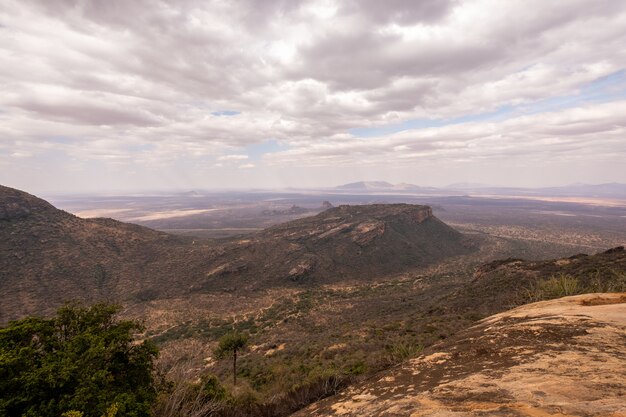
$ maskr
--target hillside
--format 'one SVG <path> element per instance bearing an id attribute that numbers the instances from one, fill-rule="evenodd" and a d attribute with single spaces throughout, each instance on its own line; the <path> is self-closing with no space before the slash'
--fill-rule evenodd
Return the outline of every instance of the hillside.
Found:
<path id="1" fill-rule="evenodd" d="M 210 362 L 211 348 L 220 335 L 234 328 L 250 335 L 254 348 L 240 357 L 241 380 L 253 387 L 257 399 L 256 410 L 223 415 L 254 416 L 285 416 L 347 384 L 374 377 L 378 372 L 407 358 L 417 355 L 422 347 L 429 347 L 473 325 L 478 320 L 530 301 L 527 296 L 528 290 L 544 282 L 550 282 L 553 276 L 570 276 L 578 282 L 577 292 L 626 291 L 626 255 L 621 247 L 597 254 L 576 257 L 579 262 L 567 264 L 568 258 L 536 262 L 516 261 L 519 266 L 515 275 L 499 270 L 485 272 L 489 265 L 477 268 L 453 262 L 438 263 L 429 270 L 422 269 L 376 280 L 346 285 L 341 284 L 295 287 L 272 291 L 261 291 L 245 297 L 232 293 L 196 295 L 191 298 L 156 301 L 135 312 L 133 316 L 146 318 L 154 340 L 161 345 L 165 371 L 176 374 L 180 355 L 187 357 L 186 374 L 191 379 L 210 371 L 226 382 L 231 375 L 231 364 L 227 362 Z M 600 271 L 591 280 L 587 280 L 585 271 Z M 320 381 L 322 375 L 333 379 Z M 465 257 L 473 259 L 477 255 L 473 253 Z M 545 297 L 555 297 L 548 292 Z"/>
<path id="2" fill-rule="evenodd" d="M 433 216 L 430 207 L 404 204 L 375 204 L 358 206 L 342 206 L 331 208 L 317 215 L 271 227 L 255 235 L 224 246 L 224 252 L 216 259 L 217 267 L 208 274 L 207 285 L 228 285 L 230 276 L 235 274 L 246 279 L 245 285 L 251 288 L 259 288 L 260 277 L 264 286 L 268 282 L 283 285 L 293 282 L 319 284 L 350 280 L 357 281 L 405 271 L 408 269 L 432 264 L 450 257 L 469 253 L 476 249 L 475 244 L 465 237 Z"/>
<path id="3" fill-rule="evenodd" d="M 364 383 L 350 388 L 338 395 L 312 405 L 293 416 L 460 416 L 549 416 L 621 416 L 626 412 L 623 394 L 626 389 L 626 361 L 623 348 L 626 335 L 626 293 L 618 294 L 590 294 L 530 304 L 488 318 L 448 340 L 429 348 L 421 355 Z"/>
<path id="4" fill-rule="evenodd" d="M 552 277 L 570 284 L 568 290 L 572 294 L 586 292 L 607 292 L 626 291 L 626 251 L 622 245 L 593 255 L 580 254 L 565 258 L 537 261 L 532 261 L 517 259 L 509 259 L 490 262 L 477 268 L 469 282 L 457 291 L 453 292 L 440 301 L 448 311 L 466 311 L 470 309 L 483 316 L 529 302 L 536 301 L 538 288 L 537 283 Z M 476 299 L 488 299 L 490 303 L 476 303 Z"/>
<path id="5" fill-rule="evenodd" d="M 427 206 L 398 205 L 348 206 L 332 208 L 318 215 L 273 227 L 244 239 L 229 241 L 194 240 L 170 235 L 139 226 L 106 219 L 82 219 L 57 209 L 45 201 L 24 192 L 0 186 L 0 295 L 4 300 L 0 308 L 0 322 L 30 314 L 49 313 L 66 299 L 79 299 L 87 301 L 106 300 L 129 303 L 207 292 L 241 292 L 274 287 L 312 285 L 349 280 L 358 281 L 429 264 L 448 257 L 469 253 L 475 248 L 466 238 L 434 217 Z"/>
<path id="6" fill-rule="evenodd" d="M 76 299 L 91 301 L 103 299 L 116 300 L 133 300 L 150 295 L 149 291 L 159 286 L 161 296 L 172 290 L 171 285 L 163 285 L 166 278 L 173 275 L 185 265 L 179 260 L 191 258 L 186 243 L 175 237 L 143 227 L 119 222 L 109 219 L 82 219 L 57 209 L 45 201 L 23 192 L 0 186 L 0 291 L 3 301 L 0 307 L 0 322 L 28 314 L 49 312 L 65 300 Z"/>

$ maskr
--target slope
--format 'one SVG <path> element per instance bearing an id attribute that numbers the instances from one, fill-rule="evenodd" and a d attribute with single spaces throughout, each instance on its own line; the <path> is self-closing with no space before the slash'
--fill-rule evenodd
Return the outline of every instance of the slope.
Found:
<path id="1" fill-rule="evenodd" d="M 334 397 L 324 400 L 298 412 L 294 416 L 435 416 L 580 416 L 620 416 L 626 412 L 623 393 L 626 388 L 626 358 L 623 353 L 626 336 L 626 293 L 618 294 L 589 294 L 530 304 L 485 319 L 454 337 L 427 350 L 420 356 Z"/>
<path id="2" fill-rule="evenodd" d="M 113 300 L 132 300 L 151 296 L 156 287 L 160 296 L 179 291 L 167 280 L 184 266 L 183 260 L 190 260 L 188 244 L 181 239 L 143 227 L 119 222 L 109 219 L 82 219 L 57 209 L 45 201 L 23 192 L 5 187 L 0 187 L 0 284 L 0 293 L 3 301 L 0 307 L 0 320 L 19 317 L 27 314 L 49 312 L 65 300 L 74 299 L 89 301 L 106 299 Z"/>

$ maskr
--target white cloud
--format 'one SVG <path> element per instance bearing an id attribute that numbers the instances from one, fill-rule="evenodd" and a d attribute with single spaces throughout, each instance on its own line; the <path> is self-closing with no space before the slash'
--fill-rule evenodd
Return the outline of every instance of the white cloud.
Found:
<path id="1" fill-rule="evenodd" d="M 248 155 L 232 154 L 230 155 L 224 155 L 217 158 L 219 161 L 223 161 L 244 160 L 248 159 Z"/>
<path id="2" fill-rule="evenodd" d="M 620 1 L 460 0 L 319 1 L 243 0 L 224 2 L 179 1 L 5 0 L 0 5 L 0 175 L 17 179 L 21 170 L 57 172 L 57 165 L 96 162 L 87 173 L 93 182 L 114 180 L 105 170 L 127 166 L 139 171 L 137 177 L 150 178 L 149 171 L 157 167 L 174 175 L 181 166 L 229 169 L 246 160 L 249 148 L 276 140 L 284 151 L 268 150 L 256 165 L 257 171 L 283 166 L 335 168 L 339 163 L 370 170 L 384 162 L 404 167 L 400 180 L 413 180 L 409 164 L 426 158 L 461 167 L 462 163 L 512 157 L 522 165 L 536 162 L 539 152 L 566 160 L 583 160 L 601 172 L 608 154 L 625 157 L 617 112 L 622 110 L 624 94 L 611 98 L 594 97 L 596 104 L 575 100 L 597 80 L 626 69 L 626 5 Z M 497 110 L 507 106 L 521 106 L 510 120 L 461 124 L 396 133 L 367 138 L 354 137 L 350 129 L 387 126 L 415 119 L 455 119 Z M 577 110 L 559 111 L 558 97 L 571 97 Z M 54 181 L 54 175 L 42 179 L 29 175 L 25 187 Z M 202 169 L 185 175 L 200 182 L 207 177 Z M 249 185 L 269 176 L 236 180 Z M 31 155 L 15 166 L 13 155 Z M 623 171 L 615 173 L 612 181 L 626 181 Z M 160 186 L 143 179 L 136 186 Z M 226 109 L 237 117 L 218 117 Z M 379 167 L 369 177 L 387 172 Z"/>

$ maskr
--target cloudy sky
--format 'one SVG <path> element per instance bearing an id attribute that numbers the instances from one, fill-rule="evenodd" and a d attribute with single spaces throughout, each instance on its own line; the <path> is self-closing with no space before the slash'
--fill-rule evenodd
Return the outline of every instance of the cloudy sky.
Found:
<path id="1" fill-rule="evenodd" d="M 358 180 L 382 180 L 438 186 L 459 182 L 478 182 L 499 185 L 533 186 L 626 181 L 626 2 L 619 0 L 356 0 L 352 1 L 240 0 L 209 1 L 107 0 L 1 0 L 0 9 L 0 183 L 34 192 L 245 187 L 331 186 Z"/>

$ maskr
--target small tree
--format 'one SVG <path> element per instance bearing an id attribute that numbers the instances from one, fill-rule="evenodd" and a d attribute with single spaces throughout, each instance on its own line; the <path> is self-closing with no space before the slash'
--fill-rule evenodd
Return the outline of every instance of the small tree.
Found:
<path id="1" fill-rule="evenodd" d="M 237 356 L 237 352 L 246 348 L 248 341 L 247 337 L 243 334 L 233 331 L 220 338 L 218 346 L 215 352 L 216 358 L 223 358 L 231 354 L 233 358 L 233 384 L 236 386 L 237 367 L 236 369 Z"/>

